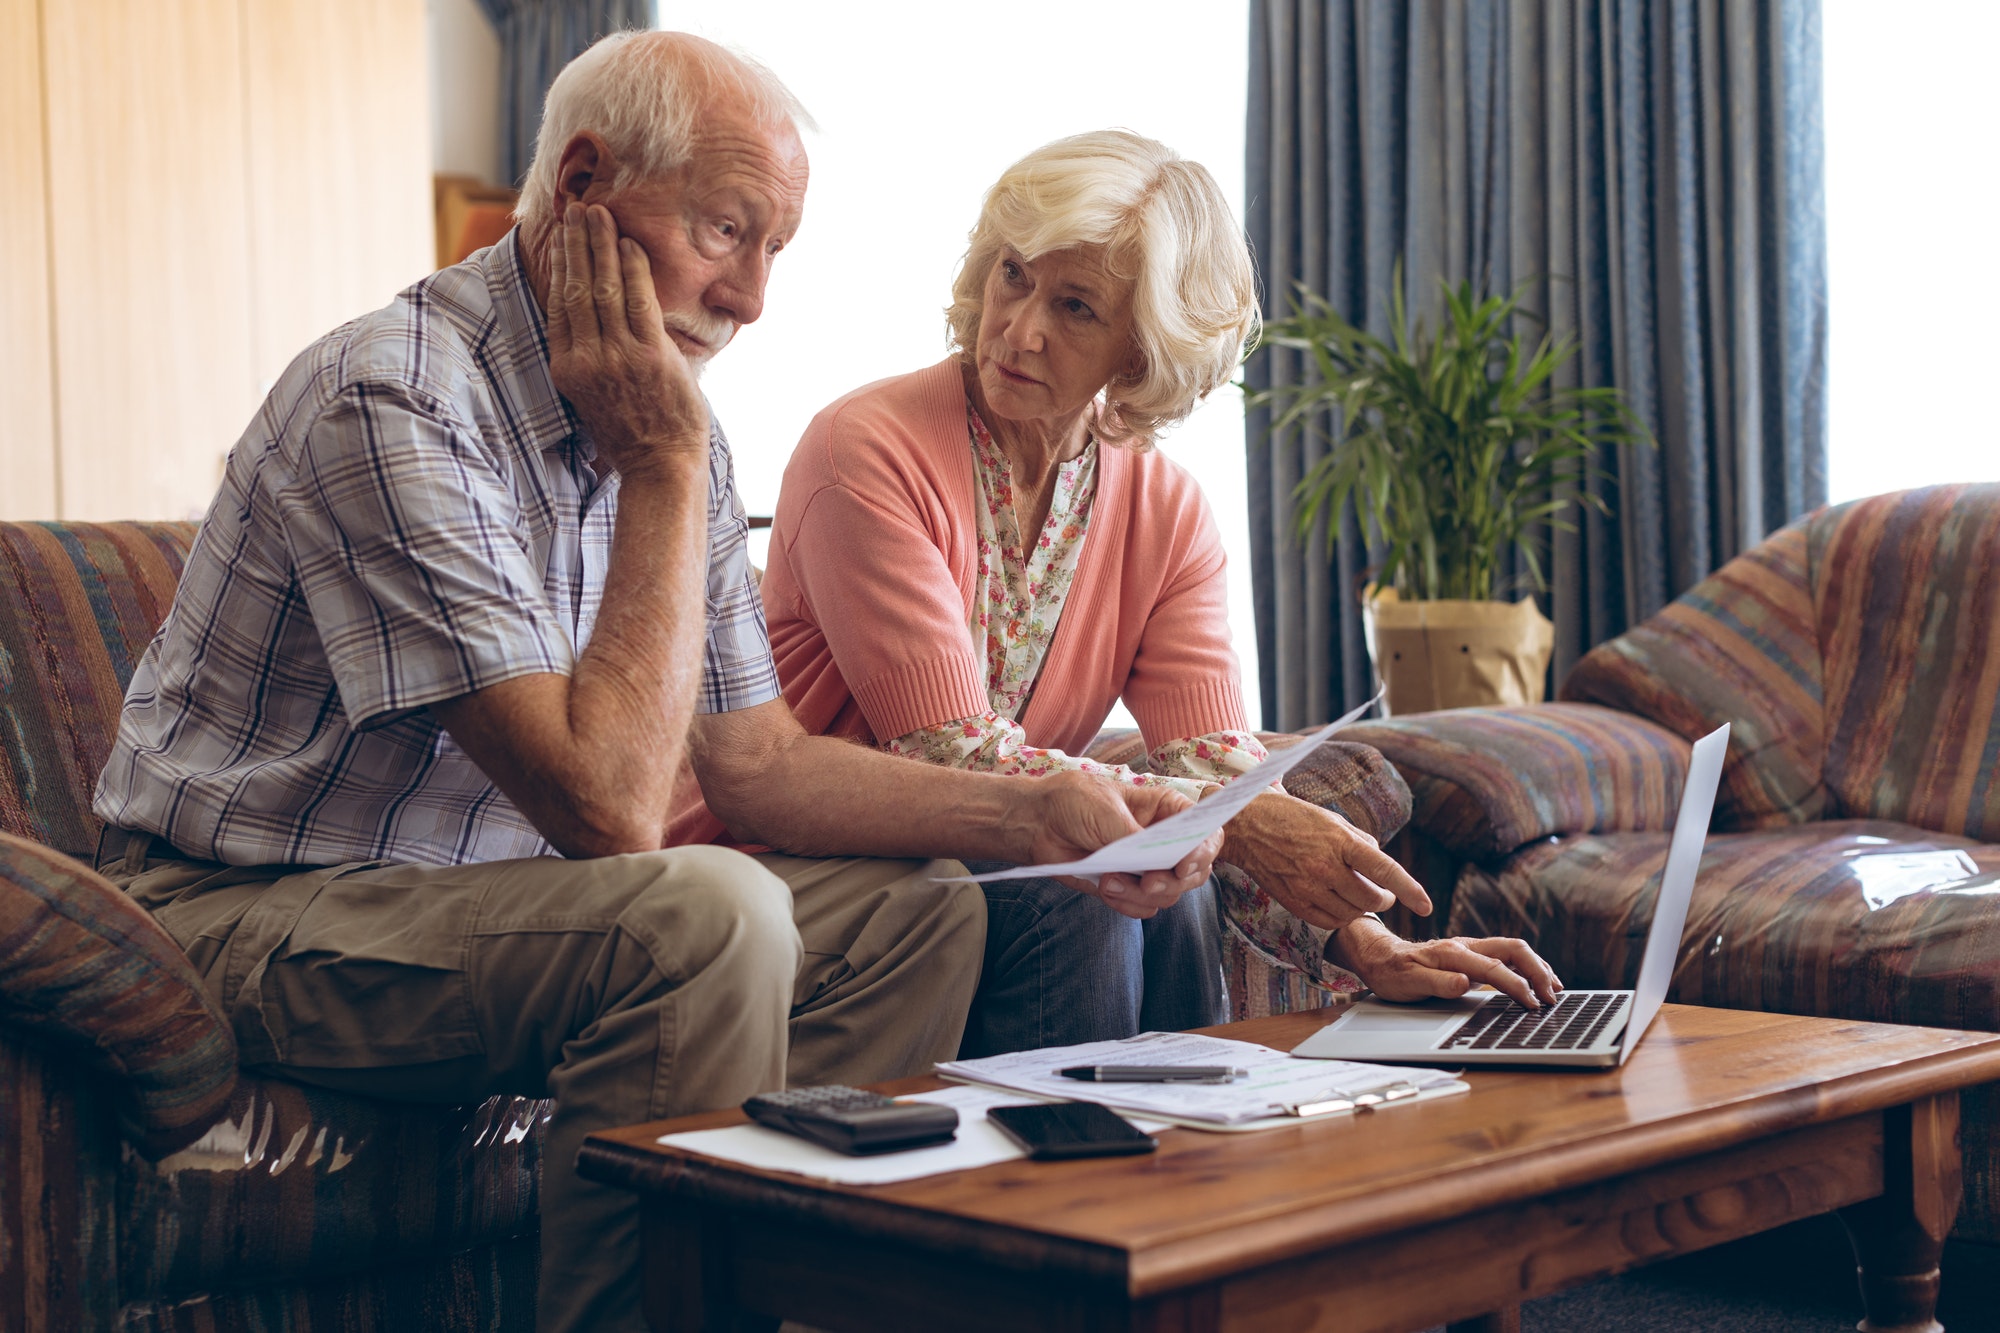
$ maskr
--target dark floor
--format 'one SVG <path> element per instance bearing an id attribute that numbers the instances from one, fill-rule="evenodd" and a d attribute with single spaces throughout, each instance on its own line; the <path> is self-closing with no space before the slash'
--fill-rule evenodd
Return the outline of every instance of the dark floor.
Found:
<path id="1" fill-rule="evenodd" d="M 1837 1220 L 1828 1215 L 1531 1302 L 1523 1308 L 1522 1333 L 1685 1333 L 1714 1330 L 1730 1333 L 1847 1333 L 1863 1316 L 1845 1232 Z M 1950 1333 L 2000 1333 L 2000 1249 L 1956 1244 L 1947 1247 L 1938 1317 Z"/>

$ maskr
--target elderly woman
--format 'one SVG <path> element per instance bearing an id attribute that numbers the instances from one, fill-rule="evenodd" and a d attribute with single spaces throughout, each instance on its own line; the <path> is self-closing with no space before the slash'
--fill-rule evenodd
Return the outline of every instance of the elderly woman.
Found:
<path id="1" fill-rule="evenodd" d="M 1265 756 L 1247 726 L 1224 608 L 1224 554 L 1198 486 L 1151 446 L 1232 373 L 1257 322 L 1251 265 L 1241 236 L 1209 173 L 1151 140 L 1116 130 L 1059 140 L 1018 161 L 989 191 L 947 311 L 952 353 L 939 365 L 857 389 L 817 415 L 787 468 L 762 593 L 786 697 L 804 726 L 866 740 L 918 762 L 1031 776 L 1081 768 L 1120 782 L 1173 785 L 1197 800 Z M 1215 1022 L 1220 1007 L 1214 901 L 1206 884 L 1181 896 L 1035 880 L 990 883 L 986 967 L 963 1047 L 968 1055 Z M 1367 913 L 1400 900 L 1427 914 L 1424 891 L 1369 838 L 1336 815 L 1274 789 L 1258 797 L 1225 828 L 1221 908 L 1233 926 L 1272 957 L 1340 990 L 1366 986 L 1393 999 L 1455 994 L 1487 981 L 1531 1005 L 1560 988 L 1550 969 L 1519 940 L 1401 941 Z M 1142 728 L 1152 772 L 1140 773 L 1078 757 L 1121 697 Z"/>

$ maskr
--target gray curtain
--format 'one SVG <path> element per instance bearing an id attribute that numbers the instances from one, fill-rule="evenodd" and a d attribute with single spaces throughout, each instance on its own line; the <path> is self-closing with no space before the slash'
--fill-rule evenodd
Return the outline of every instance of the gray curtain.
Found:
<path id="1" fill-rule="evenodd" d="M 655 0 L 479 0 L 498 32 L 502 49 L 501 91 L 502 95 L 501 166 L 507 183 L 518 187 L 531 161 L 548 87 L 563 67 L 600 37 L 625 28 L 652 28 L 655 23 Z"/>
<path id="2" fill-rule="evenodd" d="M 1557 681 L 1584 651 L 1650 614 L 1714 568 L 1825 499 L 1826 298 L 1818 0 L 1252 0 L 1246 220 L 1270 312 L 1287 313 L 1298 281 L 1325 295 L 1349 318 L 1381 334 L 1393 264 L 1402 256 L 1413 309 L 1433 310 L 1439 279 L 1471 278 L 1498 292 L 1535 277 L 1525 304 L 1580 341 L 1570 382 L 1621 386 L 1659 444 L 1599 459 L 1607 478 L 1590 482 L 1611 513 L 1577 515 L 1578 533 L 1546 533 Z M 1290 491 L 1324 445 L 1267 442 L 1267 420 L 1254 413 L 1247 425 L 1252 554 L 1265 726 L 1291 730 L 1332 717 L 1373 693 L 1356 596 L 1371 561 L 1353 523 L 1334 551 L 1295 539 Z M 1247 368 L 1255 388 L 1301 374 L 1295 354 L 1265 353 Z"/>

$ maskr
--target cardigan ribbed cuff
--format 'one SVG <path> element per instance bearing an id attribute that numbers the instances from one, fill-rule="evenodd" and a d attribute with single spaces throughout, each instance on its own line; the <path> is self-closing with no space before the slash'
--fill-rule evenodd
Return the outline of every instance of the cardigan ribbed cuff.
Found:
<path id="1" fill-rule="evenodd" d="M 888 741 L 916 730 L 982 714 L 990 708 L 989 697 L 977 667 L 967 651 L 899 665 L 864 682 L 849 682 L 853 693 L 878 740 Z"/>
<path id="2" fill-rule="evenodd" d="M 1249 731 L 1249 726 L 1239 686 L 1234 680 L 1207 679 L 1173 692 L 1141 700 L 1126 699 L 1149 747 L 1169 741 L 1201 736 L 1224 730 Z"/>

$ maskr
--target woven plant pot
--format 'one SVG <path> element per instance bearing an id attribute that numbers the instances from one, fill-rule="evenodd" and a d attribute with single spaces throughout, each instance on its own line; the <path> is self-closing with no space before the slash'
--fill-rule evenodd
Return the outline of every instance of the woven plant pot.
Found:
<path id="1" fill-rule="evenodd" d="M 1386 706 L 1391 715 L 1451 708 L 1539 703 L 1544 698 L 1546 674 L 1553 647 L 1553 626 L 1529 598 L 1516 602 L 1452 600 L 1402 602 L 1393 589 L 1370 589 L 1364 595 L 1364 622 L 1369 650 L 1387 693 Z"/>

